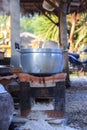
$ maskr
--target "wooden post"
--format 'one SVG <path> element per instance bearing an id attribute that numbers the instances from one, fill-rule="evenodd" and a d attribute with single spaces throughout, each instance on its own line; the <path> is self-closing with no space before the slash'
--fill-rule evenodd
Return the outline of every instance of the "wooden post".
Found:
<path id="1" fill-rule="evenodd" d="M 67 0 L 65 0 L 65 1 L 60 3 L 60 7 L 61 11 L 59 13 L 59 39 L 60 47 L 64 49 L 65 50 L 67 50 L 68 45 L 67 36 L 67 24 L 66 17 L 67 11 L 66 13 L 67 9 Z M 66 87 L 70 87 L 69 71 L 68 62 L 68 53 L 66 52 L 64 56 L 64 70 L 67 74 L 66 81 Z"/>
<path id="2" fill-rule="evenodd" d="M 65 113 L 65 81 L 60 82 L 62 81 L 58 82 L 56 82 L 55 91 L 55 97 L 54 106 L 54 110 L 60 112 Z"/>
<path id="3" fill-rule="evenodd" d="M 19 54 L 16 50 L 15 47 L 15 42 L 20 43 L 20 0 L 10 0 L 10 7 L 11 21 L 11 50 L 12 54 L 11 59 L 11 65 L 14 66 L 19 66 L 20 65 Z"/>
<path id="4" fill-rule="evenodd" d="M 20 82 L 20 106 L 21 112 L 21 116 L 26 116 L 30 110 L 31 108 L 31 104 L 30 91 L 30 84 L 27 82 Z"/>

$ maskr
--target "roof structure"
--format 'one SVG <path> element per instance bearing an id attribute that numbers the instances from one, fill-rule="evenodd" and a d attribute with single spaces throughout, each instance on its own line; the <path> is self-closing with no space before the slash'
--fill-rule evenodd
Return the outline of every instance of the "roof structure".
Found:
<path id="1" fill-rule="evenodd" d="M 44 0 L 20 0 L 20 8 L 21 14 L 26 15 L 32 14 L 33 15 L 35 13 L 43 14 L 48 11 L 44 9 L 42 5 L 43 5 L 43 2 Z M 58 4 L 63 3 L 61 4 L 67 3 L 67 13 L 78 12 L 83 12 L 85 11 L 86 13 L 87 9 L 87 0 L 56 0 Z M 9 14 L 10 12 L 10 3 L 9 5 L 10 0 L 0 0 L 0 14 L 4 14 L 3 13 Z M 54 10 L 50 12 L 50 11 L 47 12 L 52 13 L 53 13 L 58 15 L 58 11 L 60 11 L 60 6 L 57 7 L 54 3 L 50 2 L 50 0 L 45 0 L 50 4 L 55 8 Z"/>
<path id="2" fill-rule="evenodd" d="M 46 12 L 47 10 L 44 9 L 42 5 L 43 5 L 43 2 L 44 0 L 20 0 L 20 5 L 22 14 L 28 14 L 26 15 L 31 14 L 37 13 L 37 12 L 41 14 L 42 12 L 42 14 Z M 56 0 L 58 4 L 59 2 L 59 4 L 62 3 L 63 4 L 67 2 L 67 13 L 78 12 L 84 12 L 85 11 L 86 13 L 87 9 L 87 0 Z M 59 7 L 55 6 L 55 4 L 51 2 L 49 1 L 51 0 L 45 0 L 50 4 L 55 8 L 52 12 L 48 11 L 49 13 L 53 13 L 58 15 L 58 11 L 60 11 L 60 5 Z"/>

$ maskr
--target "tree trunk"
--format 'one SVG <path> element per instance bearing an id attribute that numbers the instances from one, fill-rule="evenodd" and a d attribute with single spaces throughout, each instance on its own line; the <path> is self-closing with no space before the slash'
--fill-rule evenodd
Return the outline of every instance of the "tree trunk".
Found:
<path id="1" fill-rule="evenodd" d="M 74 11 L 74 13 L 70 15 L 70 19 L 71 27 L 69 38 L 70 46 L 70 52 L 73 52 L 74 50 L 73 38 L 75 29 L 76 19 L 76 13 Z"/>

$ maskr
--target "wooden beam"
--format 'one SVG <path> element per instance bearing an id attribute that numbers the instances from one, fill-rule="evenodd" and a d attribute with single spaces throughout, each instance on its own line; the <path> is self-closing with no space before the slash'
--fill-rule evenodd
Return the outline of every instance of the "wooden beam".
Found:
<path id="1" fill-rule="evenodd" d="M 73 6 L 80 6 L 80 2 L 71 2 L 70 5 Z"/>

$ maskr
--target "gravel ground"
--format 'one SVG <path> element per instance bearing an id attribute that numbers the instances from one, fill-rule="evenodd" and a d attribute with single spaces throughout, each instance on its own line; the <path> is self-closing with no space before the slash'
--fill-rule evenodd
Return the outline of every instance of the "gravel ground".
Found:
<path id="1" fill-rule="evenodd" d="M 76 77 L 71 77 L 70 79 L 71 83 L 71 87 L 70 88 L 66 90 L 66 113 L 68 117 L 68 124 L 71 126 L 73 126 L 77 128 L 81 128 L 83 130 L 87 130 L 87 76 L 74 76 Z"/>

